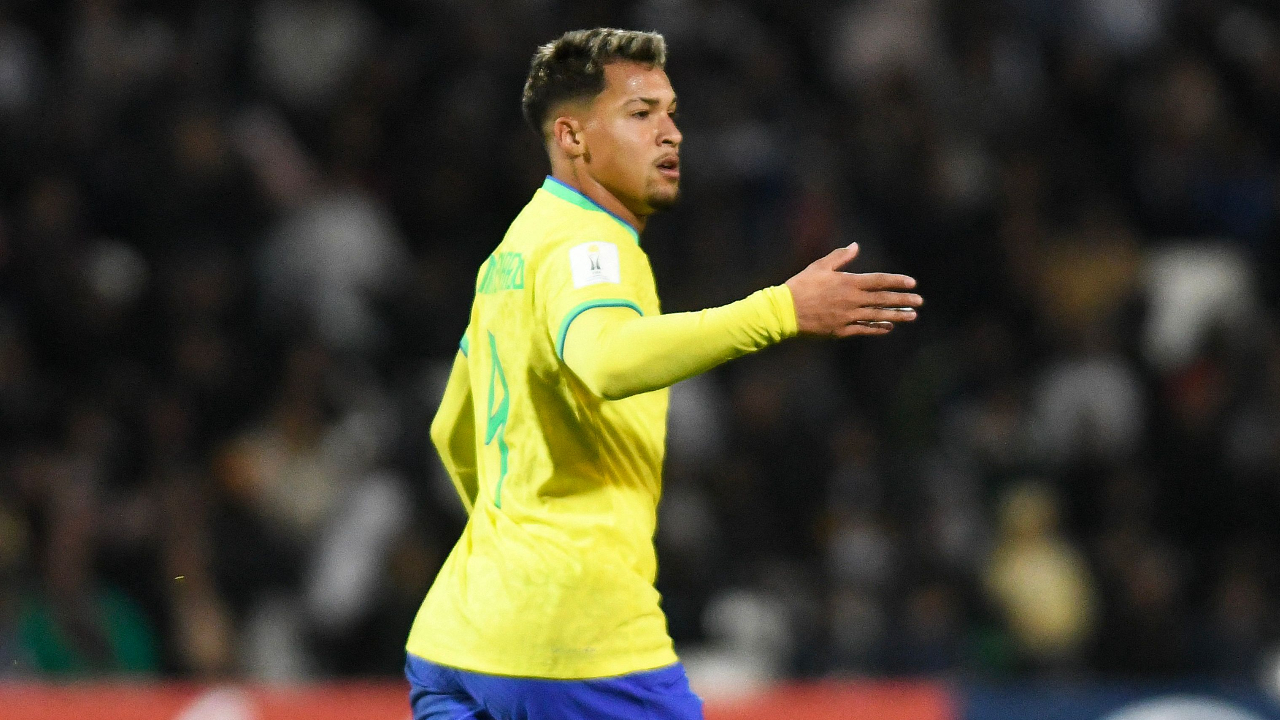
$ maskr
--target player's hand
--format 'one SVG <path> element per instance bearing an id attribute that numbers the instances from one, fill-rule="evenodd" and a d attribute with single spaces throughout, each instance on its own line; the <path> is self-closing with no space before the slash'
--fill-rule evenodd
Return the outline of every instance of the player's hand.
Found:
<path id="1" fill-rule="evenodd" d="M 792 293 L 797 316 L 798 329 L 801 334 L 843 338 L 859 335 L 883 335 L 891 331 L 896 323 L 914 321 L 924 300 L 917 294 L 906 292 L 916 286 L 915 278 L 904 275 L 881 273 L 850 273 L 839 271 L 857 256 L 859 249 L 856 242 L 847 247 L 839 248 L 813 263 L 785 283 Z"/>

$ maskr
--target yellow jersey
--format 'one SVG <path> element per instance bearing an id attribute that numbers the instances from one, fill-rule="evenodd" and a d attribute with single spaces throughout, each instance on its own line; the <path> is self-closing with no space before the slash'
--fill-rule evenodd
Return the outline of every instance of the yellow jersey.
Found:
<path id="1" fill-rule="evenodd" d="M 414 622 L 407 644 L 408 652 L 436 663 L 477 672 L 524 677 L 576 679 L 617 675 L 661 667 L 677 660 L 654 585 L 657 566 L 653 543 L 665 440 L 668 391 L 664 388 L 609 402 L 593 394 L 562 363 L 565 338 L 574 320 L 593 307 L 624 308 L 642 317 L 661 312 L 650 266 L 635 229 L 572 188 L 548 177 L 477 274 L 475 299 L 454 371 L 468 374 L 470 412 L 439 434 L 453 436 L 457 452 L 441 454 L 471 513 L 462 535 L 443 565 Z"/>

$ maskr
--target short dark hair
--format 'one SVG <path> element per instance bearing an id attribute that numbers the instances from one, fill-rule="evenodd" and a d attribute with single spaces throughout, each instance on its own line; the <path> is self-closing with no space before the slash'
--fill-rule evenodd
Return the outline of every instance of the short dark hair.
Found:
<path id="1" fill-rule="evenodd" d="M 604 90 L 604 66 L 610 62 L 627 61 L 663 68 L 666 61 L 666 45 L 663 36 L 657 33 L 603 28 L 567 32 L 555 40 L 539 47 L 534 55 L 523 91 L 522 107 L 525 118 L 534 131 L 540 134 L 548 112 L 555 106 L 565 101 L 593 98 Z"/>

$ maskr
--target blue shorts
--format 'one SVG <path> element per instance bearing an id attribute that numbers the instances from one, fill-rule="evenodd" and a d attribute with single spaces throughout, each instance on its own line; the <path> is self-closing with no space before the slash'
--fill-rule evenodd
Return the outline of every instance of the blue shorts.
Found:
<path id="1" fill-rule="evenodd" d="M 607 678 L 580 680 L 556 680 L 509 677 L 470 672 L 436 664 L 409 654 L 405 673 L 410 683 L 410 698 L 415 720 L 703 720 L 702 702 L 691 690 L 682 665 L 678 663 L 660 669 Z"/>

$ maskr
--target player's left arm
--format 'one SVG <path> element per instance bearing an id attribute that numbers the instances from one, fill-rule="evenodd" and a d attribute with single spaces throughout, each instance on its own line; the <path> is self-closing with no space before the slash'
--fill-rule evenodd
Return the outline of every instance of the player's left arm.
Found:
<path id="1" fill-rule="evenodd" d="M 850 274 L 839 270 L 857 257 L 857 244 L 836 250 L 814 263 L 783 285 L 766 288 L 728 305 L 692 312 L 645 316 L 638 306 L 625 303 L 627 256 L 644 256 L 636 247 L 619 253 L 623 266 L 616 292 L 623 294 L 616 302 L 583 303 L 563 321 L 557 350 L 565 363 L 592 393 L 609 401 L 663 388 L 798 334 L 834 337 L 883 334 L 892 330 L 895 322 L 912 322 L 923 299 L 907 290 L 916 286 L 912 277 L 879 273 Z"/>
<path id="2" fill-rule="evenodd" d="M 457 354 L 439 407 L 430 427 L 431 439 L 468 513 L 472 512 L 478 493 L 478 483 L 474 410 L 465 341 Z"/>
<path id="3" fill-rule="evenodd" d="M 788 287 L 766 288 L 736 303 L 693 313 L 659 314 L 656 309 L 653 275 L 646 255 L 636 243 L 599 242 L 561 244 L 538 266 L 537 287 L 557 356 L 593 395 L 610 401 L 659 389 L 796 334 L 796 312 Z"/>
<path id="4" fill-rule="evenodd" d="M 600 308 L 585 314 L 575 321 L 567 334 L 561 358 L 594 394 L 610 401 L 663 388 L 711 369 L 725 362 L 764 348 L 797 334 L 796 314 L 789 289 L 784 286 L 765 288 L 735 303 L 700 311 L 650 316 L 640 316 L 619 308 Z"/>

